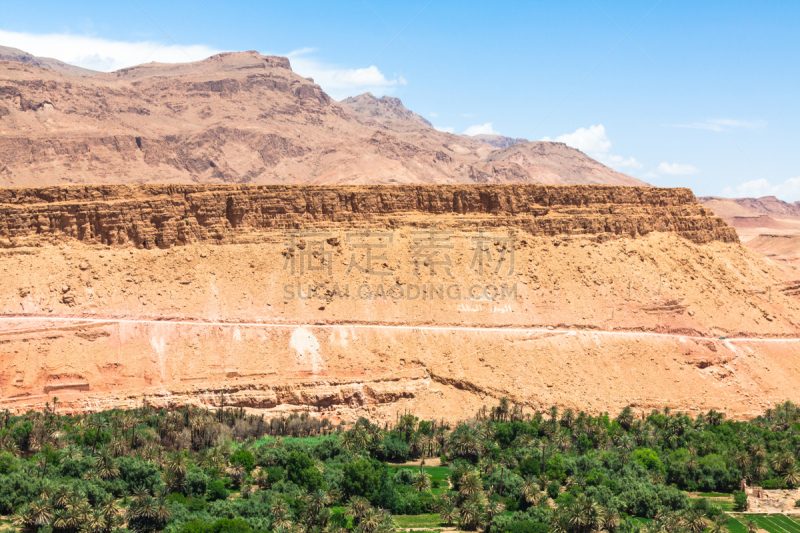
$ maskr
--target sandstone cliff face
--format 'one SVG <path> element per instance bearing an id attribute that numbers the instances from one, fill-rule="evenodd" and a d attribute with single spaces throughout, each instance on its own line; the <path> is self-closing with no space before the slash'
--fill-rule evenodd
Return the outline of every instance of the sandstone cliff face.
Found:
<path id="1" fill-rule="evenodd" d="M 156 406 L 171 407 L 187 402 L 213 406 L 222 389 L 236 406 L 279 412 L 305 411 L 336 418 L 393 418 L 398 410 L 454 420 L 471 416 L 477 408 L 505 396 L 531 409 L 557 405 L 600 412 L 625 407 L 726 408 L 733 417 L 759 412 L 765 402 L 797 398 L 796 343 L 775 340 L 799 335 L 798 281 L 736 241 L 731 229 L 697 202 L 687 189 L 532 185 L 335 187 L 154 185 L 117 185 L 0 189 L 0 403 L 18 411 L 41 405 L 57 394 L 64 409 L 82 410 L 132 406 L 145 397 Z M 729 338 L 769 336 L 768 341 Z"/>
<path id="2" fill-rule="evenodd" d="M 333 223 L 349 225 L 402 220 L 427 215 L 461 215 L 446 222 L 450 226 L 469 226 L 475 223 L 471 216 L 488 216 L 485 222 L 518 228 L 533 236 L 584 235 L 602 238 L 645 235 L 654 232 L 673 232 L 698 243 L 714 241 L 735 242 L 736 236 L 732 229 L 700 205 L 688 189 L 568 186 L 470 186 L 323 187 L 311 188 L 276 186 L 154 186 L 106 186 L 1 190 L 0 195 L 0 236 L 8 247 L 41 238 L 67 236 L 80 241 L 112 245 L 131 244 L 143 248 L 165 247 L 192 242 L 225 242 L 262 229 L 276 229 Z"/>

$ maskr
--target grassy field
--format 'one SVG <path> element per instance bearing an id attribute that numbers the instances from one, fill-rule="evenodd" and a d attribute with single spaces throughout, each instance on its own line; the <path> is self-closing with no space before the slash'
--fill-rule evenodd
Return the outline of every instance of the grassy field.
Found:
<path id="1" fill-rule="evenodd" d="M 771 514 L 773 515 L 747 515 L 742 520 L 749 518 L 753 519 L 757 523 L 760 528 L 772 533 L 800 533 L 800 525 L 783 515 Z"/>
<path id="2" fill-rule="evenodd" d="M 447 484 L 447 477 L 451 472 L 448 467 L 442 467 L 422 466 L 425 473 L 430 476 L 432 481 L 438 480 L 443 482 L 445 487 Z M 420 467 L 412 465 L 400 465 L 398 466 L 392 466 L 393 469 L 402 469 L 411 470 L 418 473 Z"/>
<path id="3" fill-rule="evenodd" d="M 437 513 L 433 514 L 413 515 L 395 515 L 393 517 L 398 527 L 403 528 L 434 528 L 444 526 L 440 522 L 440 515 Z"/>
<path id="4" fill-rule="evenodd" d="M 733 517 L 729 517 L 727 526 L 728 530 L 732 533 L 747 533 L 747 531 L 743 524 Z"/>
<path id="5" fill-rule="evenodd" d="M 699 493 L 698 495 L 699 497 L 708 498 L 731 498 L 732 496 L 731 494 L 717 493 L 713 492 L 710 492 L 706 493 Z"/>
<path id="6" fill-rule="evenodd" d="M 338 435 L 323 435 L 325 436 L 302 437 L 283 437 L 283 443 L 298 443 L 313 447 L 325 440 L 334 439 L 338 439 Z M 276 442 L 277 438 L 266 436 L 268 437 L 262 437 L 257 440 L 255 444 L 256 448 Z"/>

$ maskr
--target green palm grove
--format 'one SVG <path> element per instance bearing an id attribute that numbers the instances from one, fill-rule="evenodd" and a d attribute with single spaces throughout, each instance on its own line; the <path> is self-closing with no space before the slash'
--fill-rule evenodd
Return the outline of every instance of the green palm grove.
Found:
<path id="1" fill-rule="evenodd" d="M 409 412 L 388 423 L 361 419 L 353 424 L 337 424 L 305 414 L 268 418 L 231 407 L 210 411 L 191 406 L 171 411 L 157 410 L 145 403 L 135 410 L 72 415 L 59 413 L 57 398 L 42 412 L 0 413 L 0 514 L 13 516 L 13 527 L 24 533 L 101 533 L 120 532 L 219 533 L 282 532 L 288 533 L 385 532 L 397 530 L 401 516 L 436 516 L 434 527 L 494 533 L 560 532 L 569 533 L 651 531 L 694 532 L 727 530 L 729 515 L 707 499 L 688 499 L 686 491 L 735 493 L 742 479 L 767 489 L 800 486 L 800 411 L 788 401 L 747 422 L 731 421 L 715 410 L 691 416 L 666 410 L 643 413 L 626 407 L 614 417 L 554 408 L 534 413 L 502 398 L 495 407 L 482 407 L 473 419 L 456 424 L 419 419 Z M 398 468 L 390 465 L 414 460 L 419 466 Z M 744 494 L 735 496 L 740 512 L 747 504 Z M 741 520 L 742 529 L 758 528 L 755 521 Z"/>

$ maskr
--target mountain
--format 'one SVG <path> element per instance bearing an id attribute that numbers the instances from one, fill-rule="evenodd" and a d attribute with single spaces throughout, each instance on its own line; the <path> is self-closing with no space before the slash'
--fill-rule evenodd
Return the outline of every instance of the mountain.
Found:
<path id="1" fill-rule="evenodd" d="M 534 141 L 515 144 L 489 154 L 486 159 L 487 170 L 500 168 L 521 169 L 536 183 L 555 184 L 605 184 L 639 186 L 646 185 L 642 181 L 609 168 L 577 150 L 559 142 Z"/>
<path id="2" fill-rule="evenodd" d="M 71 65 L 55 59 L 47 58 L 37 57 L 18 49 L 4 46 L 0 46 L 0 61 L 6 61 L 22 63 L 35 66 L 44 69 L 75 76 L 93 76 L 99 73 L 99 72 Z"/>
<path id="3" fill-rule="evenodd" d="M 757 198 L 727 198 L 711 196 L 697 198 L 700 202 L 723 218 L 735 228 L 740 238 L 745 245 L 769 257 L 794 263 L 800 260 L 800 202 L 789 203 L 772 196 Z"/>
<path id="4" fill-rule="evenodd" d="M 404 107 L 400 99 L 387 96 L 377 98 L 368 92 L 357 96 L 344 99 L 341 103 L 356 112 L 365 123 L 374 124 L 382 124 L 398 122 L 420 127 L 433 128 L 433 126 L 428 120 Z"/>
<path id="5" fill-rule="evenodd" d="M 481 134 L 479 135 L 471 136 L 472 139 L 478 142 L 492 146 L 496 148 L 505 148 L 517 144 L 530 142 L 526 139 L 522 138 L 513 138 L 500 135 L 495 135 Z"/>
<path id="6" fill-rule="evenodd" d="M 754 216 L 767 215 L 790 216 L 800 217 L 800 202 L 795 202 L 791 203 L 783 201 L 774 196 L 767 196 L 759 198 L 727 198 L 711 196 L 697 198 L 700 202 L 712 209 L 720 216 L 724 217 L 739 216 Z"/>
<path id="7" fill-rule="evenodd" d="M 397 98 L 362 95 L 338 104 L 312 81 L 293 73 L 288 58 L 263 56 L 255 52 L 223 53 L 195 63 L 173 64 L 152 63 L 84 78 L 17 62 L 0 62 L 0 186 L 19 186 L 101 183 L 393 184 L 482 183 L 598 183 L 646 185 L 640 181 L 609 169 L 579 152 L 554 145 L 548 150 L 543 143 L 522 143 L 501 151 L 468 137 L 435 131 L 422 117 L 405 109 Z"/>

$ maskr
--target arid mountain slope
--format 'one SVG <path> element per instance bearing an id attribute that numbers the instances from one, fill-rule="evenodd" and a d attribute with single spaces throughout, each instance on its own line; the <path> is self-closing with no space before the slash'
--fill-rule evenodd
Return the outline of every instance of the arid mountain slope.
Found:
<path id="1" fill-rule="evenodd" d="M 710 196 L 706 197 L 699 197 L 698 200 L 722 217 L 745 216 L 776 215 L 781 216 L 793 216 L 800 217 L 800 202 L 791 203 L 782 201 L 774 196 L 769 196 L 758 198 L 728 198 Z"/>
<path id="2" fill-rule="evenodd" d="M 482 134 L 471 136 L 472 139 L 478 142 L 492 146 L 496 148 L 505 148 L 517 144 L 530 142 L 526 139 L 520 138 L 512 138 L 500 135 L 495 135 Z"/>
<path id="3" fill-rule="evenodd" d="M 493 153 L 497 150 L 462 136 L 439 132 L 425 125 L 395 99 L 356 98 L 358 110 L 373 110 L 381 116 L 366 119 L 364 114 L 332 100 L 318 85 L 292 72 L 288 59 L 249 52 L 222 54 L 194 63 L 171 65 L 151 63 L 89 78 L 72 76 L 17 62 L 0 62 L 0 186 L 22 186 L 91 183 L 212 183 L 293 184 L 578 183 L 643 184 L 637 180 L 613 171 L 577 152 L 554 147 L 551 154 L 537 143 L 518 164 Z M 556 172 L 560 169 L 583 169 L 589 174 L 584 182 L 571 173 L 560 181 Z M 402 119 L 385 121 L 386 113 L 399 115 Z M 399 127 L 415 121 L 420 127 Z M 564 160 L 574 156 L 574 165 Z"/>
<path id="4" fill-rule="evenodd" d="M 365 123 L 373 126 L 378 124 L 387 125 L 392 129 L 412 127 L 432 128 L 433 126 L 428 120 L 404 107 L 400 99 L 387 96 L 377 98 L 368 92 L 357 96 L 345 99 L 341 103 L 356 112 Z"/>
<path id="5" fill-rule="evenodd" d="M 800 259 L 800 202 L 789 203 L 772 196 L 758 198 L 741 198 L 731 199 L 719 197 L 702 197 L 698 200 L 723 218 L 735 228 L 740 238 L 748 247 L 775 259 L 787 261 L 793 266 L 796 261 Z"/>
<path id="6" fill-rule="evenodd" d="M 696 201 L 688 189 L 542 185 L 313 187 L 161 185 L 107 186 L 0 190 L 0 396 L 4 405 L 20 411 L 58 396 L 63 409 L 82 410 L 134 405 L 146 396 L 154 405 L 168 407 L 188 402 L 214 406 L 222 389 L 231 405 L 285 412 L 306 410 L 348 420 L 365 414 L 390 421 L 402 409 L 437 418 L 459 419 L 504 396 L 532 409 L 556 405 L 599 412 L 623 408 L 726 409 L 730 416 L 746 416 L 779 399 L 798 400 L 800 343 L 779 339 L 800 335 L 799 287 L 774 263 L 739 244 L 731 228 Z"/>
<path id="7" fill-rule="evenodd" d="M 0 46 L 0 61 L 6 61 L 23 63 L 44 69 L 75 76 L 94 76 L 100 72 L 71 65 L 52 58 L 47 58 L 37 57 L 18 49 L 4 46 Z"/>
<path id="8" fill-rule="evenodd" d="M 609 168 L 564 143 L 538 141 L 515 144 L 490 154 L 486 159 L 486 171 L 493 170 L 505 164 L 508 170 L 520 168 L 537 183 L 554 184 L 603 184 L 641 186 L 643 182 Z"/>

